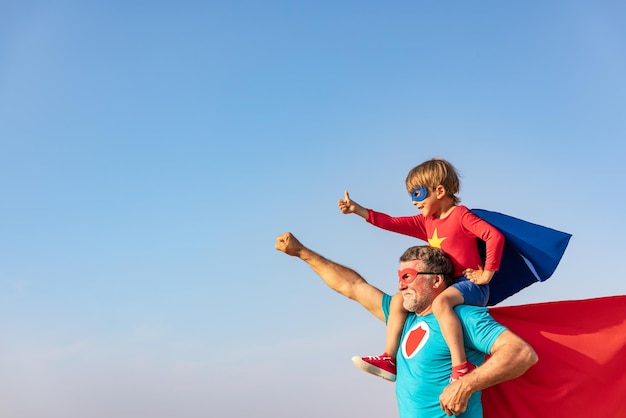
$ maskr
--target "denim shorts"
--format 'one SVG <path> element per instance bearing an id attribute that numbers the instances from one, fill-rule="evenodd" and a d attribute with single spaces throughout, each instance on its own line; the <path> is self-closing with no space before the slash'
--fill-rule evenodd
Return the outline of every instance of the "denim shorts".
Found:
<path id="1" fill-rule="evenodd" d="M 456 279 L 452 287 L 456 288 L 464 297 L 464 304 L 483 307 L 487 305 L 489 298 L 489 285 L 476 285 L 465 277 L 463 276 Z"/>

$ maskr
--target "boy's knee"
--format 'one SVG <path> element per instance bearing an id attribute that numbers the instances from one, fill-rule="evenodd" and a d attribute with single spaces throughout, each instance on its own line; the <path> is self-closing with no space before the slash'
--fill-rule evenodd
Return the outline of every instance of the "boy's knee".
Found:
<path id="1" fill-rule="evenodd" d="M 442 297 L 438 297 L 433 300 L 432 307 L 434 315 L 437 316 L 442 313 L 453 309 L 453 306 L 451 302 L 448 298 Z"/>

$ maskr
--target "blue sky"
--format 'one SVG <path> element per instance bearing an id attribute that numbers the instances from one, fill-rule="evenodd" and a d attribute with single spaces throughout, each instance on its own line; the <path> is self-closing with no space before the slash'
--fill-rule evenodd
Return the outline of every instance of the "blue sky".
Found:
<path id="1" fill-rule="evenodd" d="M 506 305 L 626 294 L 626 282 L 621 278 L 623 253 L 626 110 L 626 6 L 617 1 L 446 2 L 317 1 L 144 2 L 6 1 L 0 6 L 0 214 L 2 218 L 0 278 L 0 415 L 9 418 L 244 417 L 397 416 L 392 384 L 363 374 L 349 362 L 353 355 L 377 354 L 382 349 L 385 328 L 357 305 L 329 291 L 305 265 L 274 250 L 274 237 L 288 230 L 326 256 L 354 268 L 380 289 L 393 293 L 398 255 L 416 240 L 372 228 L 359 217 L 341 215 L 336 204 L 345 189 L 362 205 L 395 215 L 414 214 L 403 184 L 409 168 L 436 155 L 451 160 L 462 174 L 461 200 L 467 207 L 494 210 L 574 234 L 555 276 L 504 301 Z"/>

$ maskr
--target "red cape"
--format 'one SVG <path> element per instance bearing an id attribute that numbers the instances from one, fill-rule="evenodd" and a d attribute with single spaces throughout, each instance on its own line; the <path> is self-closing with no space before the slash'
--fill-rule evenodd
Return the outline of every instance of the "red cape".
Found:
<path id="1" fill-rule="evenodd" d="M 593 299 L 490 308 L 490 312 L 494 318 L 533 346 L 539 357 L 539 362 L 519 378 L 491 387 L 483 392 L 484 418 L 578 418 L 601 417 L 613 418 L 626 417 L 626 295 Z"/>

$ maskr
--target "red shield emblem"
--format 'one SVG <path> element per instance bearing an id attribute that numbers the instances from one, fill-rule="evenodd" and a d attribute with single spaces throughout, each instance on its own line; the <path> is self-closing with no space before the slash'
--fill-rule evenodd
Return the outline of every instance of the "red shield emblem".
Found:
<path id="1" fill-rule="evenodd" d="M 402 346 L 403 353 L 406 358 L 410 358 L 418 352 L 424 345 L 427 341 L 429 336 L 430 330 L 425 322 L 419 322 L 408 331 L 404 339 Z"/>

